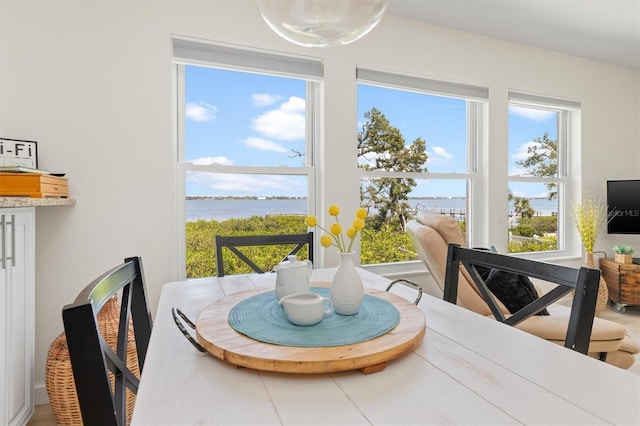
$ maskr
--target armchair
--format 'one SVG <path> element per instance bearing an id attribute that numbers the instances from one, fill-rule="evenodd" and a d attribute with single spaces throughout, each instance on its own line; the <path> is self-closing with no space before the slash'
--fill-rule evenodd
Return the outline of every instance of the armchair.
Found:
<path id="1" fill-rule="evenodd" d="M 427 212 L 420 212 L 407 225 L 407 233 L 419 257 L 426 265 L 436 283 L 444 293 L 448 246 L 451 242 L 465 248 L 466 242 L 458 222 L 453 218 L 444 215 Z M 608 363 L 623 368 L 630 368 L 635 362 L 635 354 L 640 353 L 640 346 L 627 333 L 625 328 L 617 323 L 599 318 L 595 318 L 593 324 L 588 352 L 589 355 L 598 358 L 605 358 Z M 517 328 L 558 344 L 564 345 L 569 319 L 570 308 L 555 303 L 549 307 L 550 316 L 533 316 L 516 325 Z M 493 316 L 491 309 L 484 300 L 465 267 L 460 267 L 458 283 L 457 304 L 484 316 Z M 497 305 L 504 315 L 510 315 L 509 310 L 498 300 Z"/>

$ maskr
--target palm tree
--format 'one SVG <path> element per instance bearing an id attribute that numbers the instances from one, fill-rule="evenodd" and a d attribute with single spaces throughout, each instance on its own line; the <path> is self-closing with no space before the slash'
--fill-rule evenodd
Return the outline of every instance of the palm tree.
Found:
<path id="1" fill-rule="evenodd" d="M 509 227 L 518 217 L 522 217 L 531 218 L 535 214 L 535 210 L 531 207 L 529 199 L 524 197 L 519 197 L 513 196 L 511 192 L 509 192 L 509 200 L 514 202 L 514 210 L 513 214 L 509 219 Z"/>

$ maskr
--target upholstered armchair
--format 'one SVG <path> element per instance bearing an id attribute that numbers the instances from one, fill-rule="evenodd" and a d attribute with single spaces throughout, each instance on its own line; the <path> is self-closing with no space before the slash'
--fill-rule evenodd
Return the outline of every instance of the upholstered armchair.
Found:
<path id="1" fill-rule="evenodd" d="M 444 291 L 448 244 L 453 243 L 466 247 L 466 242 L 459 223 L 453 218 L 440 214 L 420 211 L 407 225 L 407 233 L 419 257 L 425 264 L 437 285 Z M 631 338 L 623 326 L 614 322 L 595 317 L 589 347 L 589 355 L 597 358 L 606 353 L 606 362 L 621 368 L 629 368 L 635 363 L 635 354 L 640 353 L 640 345 Z M 569 307 L 556 303 L 549 308 L 550 316 L 534 316 L 517 325 L 517 328 L 563 346 L 568 324 Z M 457 304 L 484 316 L 492 316 L 491 310 L 482 298 L 477 288 L 465 268 L 460 267 Z M 498 303 L 505 316 L 510 314 L 504 305 Z"/>

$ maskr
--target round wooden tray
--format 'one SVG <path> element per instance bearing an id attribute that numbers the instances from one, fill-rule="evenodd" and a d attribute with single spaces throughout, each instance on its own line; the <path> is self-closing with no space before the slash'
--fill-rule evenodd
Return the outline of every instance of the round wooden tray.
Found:
<path id="1" fill-rule="evenodd" d="M 325 373 L 358 369 L 367 374 L 384 369 L 387 361 L 394 359 L 418 346 L 424 337 L 426 324 L 423 312 L 409 301 L 391 293 L 374 289 L 366 289 L 367 293 L 386 300 L 394 304 L 400 312 L 400 322 L 393 330 L 377 338 L 364 342 L 349 345 L 330 347 L 295 347 L 276 345 L 257 341 L 235 331 L 228 323 L 228 312 L 239 302 L 250 296 L 269 290 L 270 289 L 257 289 L 237 293 L 218 300 L 205 308 L 198 317 L 196 324 L 196 333 L 198 341 L 210 354 L 237 366 L 267 371 L 294 373 Z"/>

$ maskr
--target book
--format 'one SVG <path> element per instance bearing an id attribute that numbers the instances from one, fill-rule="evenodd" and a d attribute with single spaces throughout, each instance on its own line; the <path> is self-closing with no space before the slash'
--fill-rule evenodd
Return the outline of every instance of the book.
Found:
<path id="1" fill-rule="evenodd" d="M 10 166 L 4 166 L 0 165 L 0 172 L 11 173 L 28 173 L 43 174 L 47 175 L 52 174 L 48 171 L 42 170 L 24 166 L 18 166 L 14 165 Z"/>

